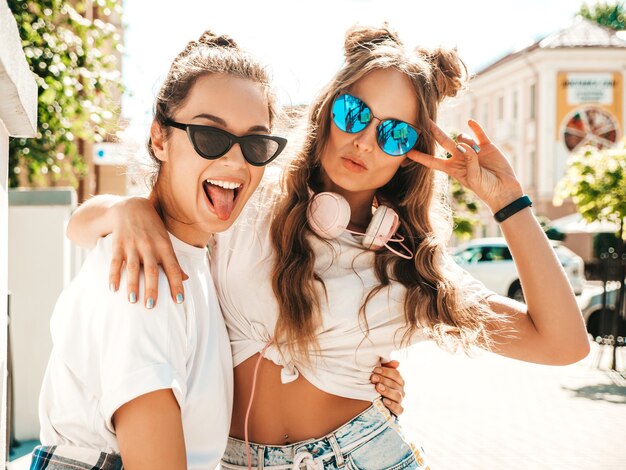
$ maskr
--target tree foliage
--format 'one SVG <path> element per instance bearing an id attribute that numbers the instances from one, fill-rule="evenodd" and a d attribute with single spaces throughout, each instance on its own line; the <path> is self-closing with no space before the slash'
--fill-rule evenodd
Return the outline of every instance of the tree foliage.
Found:
<path id="1" fill-rule="evenodd" d="M 25 55 L 38 87 L 38 132 L 35 139 L 11 139 L 9 161 L 9 185 L 18 186 L 20 172 L 26 171 L 29 183 L 65 178 L 76 184 L 76 177 L 84 174 L 86 167 L 79 141 L 96 142 L 106 140 L 116 127 L 119 108 L 115 96 L 120 96 L 123 87 L 115 52 L 121 52 L 120 33 L 115 25 L 109 22 L 112 15 L 121 15 L 121 2 L 117 0 L 102 0 L 69 2 L 62 0 L 8 0 L 8 5 L 16 20 Z"/>
<path id="2" fill-rule="evenodd" d="M 623 1 L 618 2 L 600 2 L 593 4 L 590 6 L 585 3 L 582 4 L 578 12 L 578 15 L 595 22 L 603 26 L 616 30 L 626 30 L 626 8 Z"/>
<path id="3" fill-rule="evenodd" d="M 555 192 L 554 205 L 560 205 L 565 198 L 571 197 L 584 219 L 590 222 L 596 220 L 613 222 L 619 224 L 626 216 L 626 138 L 614 147 L 600 150 L 594 147 L 588 147 L 570 156 L 564 177 L 558 184 Z"/>
<path id="4" fill-rule="evenodd" d="M 453 232 L 459 239 L 464 240 L 471 238 L 475 229 L 479 224 L 478 212 L 479 210 L 479 202 L 473 193 L 464 188 L 456 179 L 450 177 L 451 202 L 453 213 Z"/>
<path id="5" fill-rule="evenodd" d="M 552 225 L 551 220 L 545 216 L 539 215 L 536 217 L 541 227 L 545 233 L 548 239 L 562 241 L 566 239 L 566 234 L 562 232 Z"/>

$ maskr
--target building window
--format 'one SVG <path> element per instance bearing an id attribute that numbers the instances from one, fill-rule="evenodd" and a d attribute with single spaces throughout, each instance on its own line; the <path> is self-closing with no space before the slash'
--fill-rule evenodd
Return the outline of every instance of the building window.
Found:
<path id="1" fill-rule="evenodd" d="M 513 95 L 512 112 L 512 116 L 514 120 L 516 120 L 518 116 L 518 92 L 514 90 Z"/>
<path id="2" fill-rule="evenodd" d="M 504 118 L 504 97 L 502 96 L 501 95 L 498 99 L 498 118 L 499 120 L 503 120 Z"/>
<path id="3" fill-rule="evenodd" d="M 536 182 L 535 178 L 536 172 L 536 153 L 535 151 L 531 151 L 529 155 L 530 156 L 529 167 L 529 174 L 528 176 L 529 186 L 533 188 L 536 188 Z"/>
<path id="4" fill-rule="evenodd" d="M 482 120 L 486 129 L 487 128 L 489 127 L 489 105 L 488 103 L 484 103 L 483 105 Z"/>
<path id="5" fill-rule="evenodd" d="M 531 119 L 535 119 L 536 117 L 536 84 L 532 84 L 530 88 L 530 95 L 529 114 L 529 118 Z"/>

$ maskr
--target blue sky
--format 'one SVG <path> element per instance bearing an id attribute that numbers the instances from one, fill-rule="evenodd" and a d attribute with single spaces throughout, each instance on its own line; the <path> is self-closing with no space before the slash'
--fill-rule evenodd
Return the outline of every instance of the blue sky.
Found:
<path id="1" fill-rule="evenodd" d="M 206 29 L 233 37 L 243 47 L 269 65 L 282 102 L 288 104 L 307 103 L 330 77 L 342 62 L 342 47 L 345 30 L 354 23 L 378 24 L 385 20 L 398 30 L 406 45 L 431 47 L 439 45 L 456 46 L 472 72 L 509 52 L 526 46 L 536 39 L 569 25 L 582 2 L 578 0 L 384 0 L 318 0 L 309 2 L 280 0 L 197 0 L 155 1 L 124 0 L 125 48 L 123 74 L 128 91 L 123 103 L 123 115 L 131 121 L 131 133 L 142 139 L 151 119 L 151 108 L 155 94 L 173 59 L 189 40 L 196 39 Z"/>

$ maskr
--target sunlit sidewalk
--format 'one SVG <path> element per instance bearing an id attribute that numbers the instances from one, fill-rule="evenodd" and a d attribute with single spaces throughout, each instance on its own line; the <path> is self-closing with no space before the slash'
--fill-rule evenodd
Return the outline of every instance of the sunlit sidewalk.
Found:
<path id="1" fill-rule="evenodd" d="M 599 355 L 600 347 L 594 343 L 588 357 L 579 363 L 564 367 L 539 366 L 484 353 L 474 360 L 461 355 L 448 355 L 429 342 L 412 348 L 401 365 L 407 384 L 406 412 L 401 421 L 411 438 L 425 448 L 432 469 L 477 470 L 561 470 L 606 470 L 626 468 L 626 380 L 622 374 L 596 368 L 597 359 L 605 369 L 610 361 L 608 347 L 603 356 Z M 626 347 L 619 351 L 622 367 L 626 367 Z"/>
<path id="2" fill-rule="evenodd" d="M 611 360 L 608 347 L 604 352 L 593 342 L 590 355 L 579 363 L 564 367 L 539 366 L 484 353 L 472 359 L 462 355 L 451 355 L 440 350 L 433 343 L 425 343 L 412 348 L 401 361 L 401 370 L 407 382 L 403 425 L 411 438 L 424 447 L 433 470 L 623 470 L 626 466 L 626 382 L 623 374 L 607 370 Z M 28 456 L 10 464 L 10 470 L 27 470 L 30 461 Z M 626 366 L 626 348 L 620 348 L 618 365 Z M 598 361 L 603 369 L 596 368 Z"/>

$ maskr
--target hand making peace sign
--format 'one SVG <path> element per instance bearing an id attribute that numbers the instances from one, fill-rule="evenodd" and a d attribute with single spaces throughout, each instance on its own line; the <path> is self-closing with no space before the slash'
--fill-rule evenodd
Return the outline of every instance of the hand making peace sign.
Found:
<path id="1" fill-rule="evenodd" d="M 448 159 L 440 158 L 414 150 L 410 151 L 407 156 L 411 159 L 429 168 L 442 171 L 458 180 L 461 184 L 472 191 L 495 212 L 514 200 L 523 195 L 522 187 L 507 159 L 497 146 L 492 143 L 480 125 L 475 120 L 469 120 L 468 123 L 475 136 L 475 140 L 464 134 L 459 135 L 457 143 L 432 121 L 430 128 L 431 133 L 438 143 L 452 156 Z"/>

